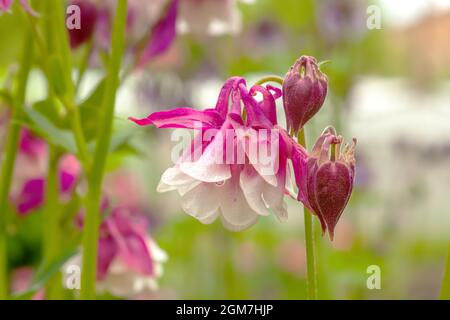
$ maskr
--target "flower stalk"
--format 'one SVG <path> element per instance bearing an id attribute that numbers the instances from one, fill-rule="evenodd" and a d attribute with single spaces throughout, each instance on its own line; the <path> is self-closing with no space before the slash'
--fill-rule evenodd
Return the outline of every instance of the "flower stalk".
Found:
<path id="1" fill-rule="evenodd" d="M 260 79 L 254 84 L 257 85 L 261 85 L 269 82 L 273 82 L 277 83 L 281 85 L 283 85 L 284 78 L 281 77 L 276 75 L 269 75 L 271 76 L 267 76 Z"/>
<path id="2" fill-rule="evenodd" d="M 317 300 L 318 296 L 317 287 L 317 276 L 315 244 L 313 222 L 312 215 L 309 211 L 305 205 L 304 207 L 304 214 L 305 236 L 306 255 L 307 261 L 307 296 L 309 300 Z M 298 135 L 298 143 L 306 148 L 305 128 L 302 128 Z"/>
<path id="3" fill-rule="evenodd" d="M 59 174 L 58 170 L 59 154 L 54 146 L 49 146 L 49 152 L 48 171 L 46 181 L 46 201 L 45 199 L 46 208 L 44 211 L 45 220 L 44 227 L 44 262 L 48 265 L 57 259 L 61 249 L 60 247 L 62 236 L 60 228 L 59 195 Z M 60 278 L 61 274 L 57 273 L 50 280 L 47 286 L 46 295 L 47 299 L 60 299 L 60 292 L 62 288 Z"/>
<path id="4" fill-rule="evenodd" d="M 88 176 L 88 192 L 86 200 L 86 210 L 83 239 L 83 252 L 81 287 L 81 299 L 94 299 L 96 291 L 96 274 L 99 226 L 100 220 L 100 207 L 102 182 L 111 139 L 116 92 L 119 84 L 119 76 L 125 43 L 125 33 L 127 14 L 127 0 L 118 0 L 112 36 L 112 51 L 109 61 L 106 86 L 101 107 L 103 111 L 104 118 L 99 129 L 99 134 L 94 155 L 93 164 Z"/>
<path id="5" fill-rule="evenodd" d="M 9 124 L 6 146 L 4 152 L 5 157 L 2 164 L 0 182 L 0 300 L 8 298 L 8 280 L 7 245 L 6 224 L 8 208 L 8 199 L 18 148 L 21 126 L 20 122 L 23 115 L 23 105 L 25 101 L 26 87 L 31 66 L 33 54 L 31 36 L 28 35 L 24 47 L 23 55 L 21 61 L 21 67 L 18 76 L 18 82 L 17 91 L 13 103 L 12 118 Z"/>

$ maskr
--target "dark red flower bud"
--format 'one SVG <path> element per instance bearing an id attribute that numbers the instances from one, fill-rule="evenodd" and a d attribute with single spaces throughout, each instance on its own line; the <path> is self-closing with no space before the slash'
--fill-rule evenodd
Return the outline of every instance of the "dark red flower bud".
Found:
<path id="1" fill-rule="evenodd" d="M 347 144 L 341 149 L 342 137 L 335 134 L 334 128 L 327 128 L 318 139 L 313 148 L 312 152 L 308 158 L 306 165 L 306 172 L 300 179 L 299 189 L 302 189 L 302 197 L 306 199 L 301 199 L 304 203 L 319 219 L 324 233 L 328 230 L 331 240 L 333 240 L 335 227 L 340 217 L 350 198 L 352 192 L 355 173 L 355 160 L 354 155 L 356 143 L 356 139 L 353 139 L 353 144 Z"/>
<path id="2" fill-rule="evenodd" d="M 327 92 L 327 76 L 321 72 L 315 58 L 308 56 L 301 56 L 290 69 L 286 75 L 283 84 L 283 101 L 288 129 L 296 133 L 319 111 L 324 102 Z"/>
<path id="3" fill-rule="evenodd" d="M 98 8 L 92 3 L 88 0 L 75 0 L 71 2 L 71 5 L 75 5 L 79 7 L 81 16 L 79 17 L 80 21 L 80 27 L 78 30 L 77 28 L 69 29 L 69 34 L 70 44 L 73 49 L 78 47 L 87 41 L 91 38 L 95 30 L 99 13 Z"/>

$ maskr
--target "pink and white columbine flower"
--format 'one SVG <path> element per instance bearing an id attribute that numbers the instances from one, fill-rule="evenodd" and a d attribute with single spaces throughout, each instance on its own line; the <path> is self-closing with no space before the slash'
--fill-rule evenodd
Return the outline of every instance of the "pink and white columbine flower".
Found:
<path id="1" fill-rule="evenodd" d="M 0 0 L 0 11 L 9 11 L 12 5 L 13 1 L 14 0 Z M 32 8 L 29 4 L 27 0 L 19 0 L 19 1 L 21 5 L 25 10 L 31 14 L 36 16 L 37 14 Z"/>
<path id="2" fill-rule="evenodd" d="M 163 270 L 162 264 L 167 260 L 167 255 L 147 233 L 147 220 L 142 216 L 131 214 L 126 208 L 120 207 L 115 207 L 112 212 L 103 222 L 100 227 L 99 243 L 97 261 L 97 290 L 100 292 L 108 292 L 119 297 L 132 297 L 136 295 L 152 291 L 157 289 L 157 279 L 162 276 Z M 82 256 L 80 253 L 64 264 L 66 268 L 72 265 L 76 265 L 81 266 Z"/>
<path id="3" fill-rule="evenodd" d="M 306 158 L 306 150 L 296 144 L 283 129 L 277 125 L 275 100 L 281 96 L 281 91 L 270 86 L 254 86 L 248 92 L 244 78 L 234 77 L 226 81 L 220 93 L 215 108 L 201 111 L 188 108 L 182 108 L 154 113 L 142 120 L 129 118 L 140 126 L 154 125 L 160 128 L 179 128 L 196 129 L 200 131 L 176 165 L 163 173 L 158 189 L 161 192 L 177 190 L 181 197 L 183 210 L 203 223 L 211 223 L 219 216 L 226 228 L 235 231 L 243 230 L 254 224 L 260 215 L 265 216 L 272 212 L 282 221 L 287 220 L 287 211 L 284 197 L 286 191 L 287 169 L 287 160 L 292 157 L 293 147 Z M 270 170 L 265 166 L 261 154 L 252 152 L 251 144 L 256 142 L 258 149 L 265 147 L 271 151 L 270 157 L 271 161 Z M 258 102 L 252 95 L 259 91 L 264 98 Z M 267 131 L 277 134 L 268 136 L 258 134 Z M 242 116 L 242 104 L 246 112 L 246 120 Z M 243 160 L 239 158 L 239 154 L 244 155 Z"/>

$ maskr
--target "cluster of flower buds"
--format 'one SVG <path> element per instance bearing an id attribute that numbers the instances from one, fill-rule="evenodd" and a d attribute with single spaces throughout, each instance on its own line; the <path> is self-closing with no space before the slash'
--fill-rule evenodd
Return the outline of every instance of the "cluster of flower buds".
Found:
<path id="1" fill-rule="evenodd" d="M 357 139 L 353 139 L 353 145 L 347 144 L 342 148 L 343 137 L 337 135 L 334 127 L 327 127 L 317 140 L 311 152 L 306 159 L 302 155 L 298 156 L 294 155 L 293 164 L 299 167 L 295 170 L 297 186 L 299 190 L 297 198 L 314 214 L 318 217 L 321 223 L 323 233 L 327 232 L 333 240 L 335 227 L 350 198 L 352 192 L 355 173 L 355 162 L 354 153 Z M 308 56 L 302 56 L 295 63 L 288 72 L 283 82 L 283 101 L 286 117 L 289 132 L 296 135 L 303 127 L 321 108 L 327 95 L 328 83 L 326 75 L 321 72 L 316 58 Z"/>

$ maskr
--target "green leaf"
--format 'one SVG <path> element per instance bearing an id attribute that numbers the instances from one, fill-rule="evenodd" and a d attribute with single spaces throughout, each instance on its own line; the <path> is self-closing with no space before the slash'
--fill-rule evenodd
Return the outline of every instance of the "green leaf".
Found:
<path id="1" fill-rule="evenodd" d="M 32 109 L 40 113 L 41 114 L 51 122 L 55 127 L 62 128 L 67 128 L 67 121 L 64 121 L 58 112 L 58 106 L 56 102 L 49 99 L 44 99 L 46 100 L 39 101 L 33 104 Z"/>
<path id="2" fill-rule="evenodd" d="M 58 128 L 45 116 L 41 113 L 32 109 L 25 108 L 25 112 L 28 117 L 33 124 L 32 129 L 42 136 L 50 143 L 55 146 L 58 146 L 63 148 L 70 153 L 75 154 L 77 153 L 76 143 L 72 133 L 70 131 L 64 130 Z"/>
<path id="3" fill-rule="evenodd" d="M 88 98 L 82 102 L 79 106 L 80 115 L 84 133 L 87 141 L 91 141 L 96 137 L 98 125 L 101 120 L 102 122 L 101 103 L 105 86 L 105 80 L 102 80 L 92 92 Z"/>
<path id="4" fill-rule="evenodd" d="M 39 288 L 43 287 L 50 278 L 54 275 L 61 270 L 62 266 L 73 256 L 77 253 L 78 249 L 77 248 L 79 244 L 79 240 L 77 240 L 77 245 L 75 248 L 73 247 L 66 251 L 62 254 L 55 260 L 46 266 L 42 265 L 38 269 L 33 279 L 31 288 Z"/>
<path id="5" fill-rule="evenodd" d="M 79 236 L 69 248 L 53 261 L 48 264 L 41 264 L 34 276 L 31 284 L 28 290 L 12 295 L 11 298 L 15 300 L 28 300 L 32 298 L 47 282 L 50 278 L 60 271 L 62 267 L 72 256 L 76 254 L 81 241 L 81 236 Z"/>
<path id="6" fill-rule="evenodd" d="M 13 105 L 13 99 L 10 93 L 6 90 L 0 90 L 0 101 L 3 101 L 6 105 L 11 106 Z"/>
<path id="7" fill-rule="evenodd" d="M 63 63 L 61 57 L 60 57 L 56 55 L 52 55 L 49 59 L 49 67 L 51 80 L 51 84 L 55 92 L 58 96 L 64 96 L 66 93 L 68 89 L 68 85 L 66 82 L 66 78 L 62 64 Z"/>

